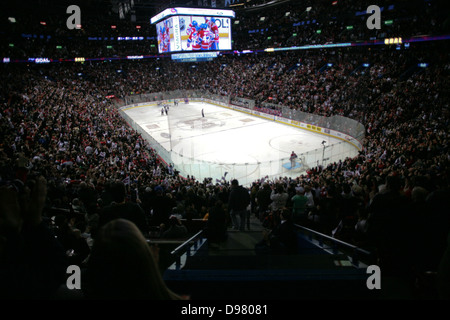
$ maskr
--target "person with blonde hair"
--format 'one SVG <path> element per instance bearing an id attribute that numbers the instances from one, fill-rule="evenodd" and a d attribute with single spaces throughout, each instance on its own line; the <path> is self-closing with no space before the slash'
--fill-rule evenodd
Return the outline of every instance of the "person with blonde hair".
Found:
<path id="1" fill-rule="evenodd" d="M 99 230 L 88 262 L 86 274 L 86 284 L 84 288 L 84 293 L 87 299 L 140 299 L 163 300 L 179 300 L 184 299 L 170 290 L 166 285 L 161 275 L 157 262 L 157 258 L 141 232 L 132 221 L 122 219 L 116 219 L 107 223 Z"/>

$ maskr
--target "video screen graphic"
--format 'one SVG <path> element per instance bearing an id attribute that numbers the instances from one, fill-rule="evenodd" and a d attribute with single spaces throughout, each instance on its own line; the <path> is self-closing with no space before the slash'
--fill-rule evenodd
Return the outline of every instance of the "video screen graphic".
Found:
<path id="1" fill-rule="evenodd" d="M 160 53 L 170 52 L 174 50 L 171 47 L 171 36 L 173 40 L 173 29 L 171 26 L 171 18 L 170 18 L 161 22 L 156 25 L 157 29 L 157 36 L 159 54 Z M 172 44 L 173 46 L 173 42 L 172 40 Z"/>
<path id="2" fill-rule="evenodd" d="M 200 16 L 181 16 L 180 20 L 181 46 L 183 51 L 210 50 L 231 50 L 231 43 L 230 20 L 229 18 L 223 18 Z"/>
<path id="3" fill-rule="evenodd" d="M 156 24 L 159 53 L 164 53 L 188 51 L 208 51 L 232 50 L 231 31 L 231 17 L 234 17 L 234 12 L 230 10 L 221 11 L 208 9 L 178 8 L 172 8 L 164 11 L 151 19 L 151 24 Z"/>

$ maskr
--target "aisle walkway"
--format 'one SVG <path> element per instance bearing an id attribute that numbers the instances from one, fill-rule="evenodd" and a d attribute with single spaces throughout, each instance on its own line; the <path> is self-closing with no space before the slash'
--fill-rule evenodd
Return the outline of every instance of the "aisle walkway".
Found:
<path id="1" fill-rule="evenodd" d="M 228 230 L 228 239 L 220 244 L 210 246 L 209 255 L 234 255 L 232 256 L 239 255 L 255 255 L 254 249 L 256 243 L 260 241 L 263 237 L 263 227 L 260 221 L 254 215 L 250 215 L 250 230 L 247 229 L 247 225 L 245 231 L 237 231 L 230 228 Z"/>

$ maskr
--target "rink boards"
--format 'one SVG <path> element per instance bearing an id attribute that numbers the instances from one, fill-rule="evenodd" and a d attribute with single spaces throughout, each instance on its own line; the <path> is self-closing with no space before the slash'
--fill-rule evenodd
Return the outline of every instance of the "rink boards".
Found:
<path id="1" fill-rule="evenodd" d="M 206 99 L 189 101 L 187 105 L 180 99 L 177 107 L 170 101 L 167 115 L 157 102 L 128 105 L 120 109 L 121 114 L 130 125 L 144 136 L 167 163 L 173 163 L 183 176 L 191 175 L 199 179 L 210 177 L 220 180 L 225 175 L 227 179 L 236 178 L 246 184 L 267 176 L 271 178 L 282 176 L 296 177 L 305 172 L 307 168 L 321 164 L 322 165 L 356 155 L 361 146 L 359 141 L 342 133 L 312 125 L 240 107 Z M 289 157 L 294 150 L 299 157 L 295 167 L 291 169 Z"/>

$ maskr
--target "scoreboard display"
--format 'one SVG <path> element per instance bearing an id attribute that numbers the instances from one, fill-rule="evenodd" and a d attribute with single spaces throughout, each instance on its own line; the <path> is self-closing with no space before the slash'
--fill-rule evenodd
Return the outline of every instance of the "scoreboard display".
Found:
<path id="1" fill-rule="evenodd" d="M 234 11 L 230 10 L 203 9 L 195 8 L 168 8 L 150 19 L 150 23 L 156 25 L 158 48 L 159 53 L 185 52 L 204 51 L 213 51 L 232 50 L 231 33 L 231 19 L 235 17 Z"/>

